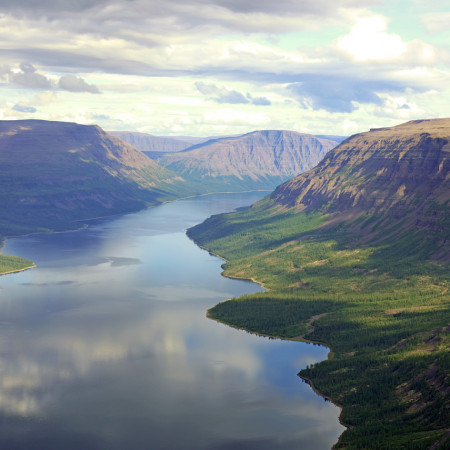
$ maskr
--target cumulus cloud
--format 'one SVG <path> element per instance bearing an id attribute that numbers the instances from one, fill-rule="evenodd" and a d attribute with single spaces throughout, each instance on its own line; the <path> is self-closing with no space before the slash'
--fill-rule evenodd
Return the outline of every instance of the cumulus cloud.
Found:
<path id="1" fill-rule="evenodd" d="M 60 89 L 72 92 L 87 92 L 91 93 L 96 94 L 100 93 L 99 89 L 94 85 L 91 85 L 87 83 L 80 77 L 70 74 L 66 74 L 68 75 L 64 75 L 59 79 L 58 86 Z"/>
<path id="2" fill-rule="evenodd" d="M 243 104 L 247 104 L 250 102 L 248 98 L 241 93 L 237 91 L 224 88 L 220 88 L 215 85 L 202 82 L 195 83 L 198 90 L 203 94 L 209 97 L 214 101 L 218 103 Z"/>
<path id="3" fill-rule="evenodd" d="M 15 104 L 12 109 L 15 111 L 26 113 L 33 113 L 37 112 L 37 109 L 35 107 L 23 105 L 21 104 Z"/>
<path id="4" fill-rule="evenodd" d="M 414 0 L 415 8 L 405 7 L 402 18 L 416 28 L 415 40 L 407 38 L 403 28 L 395 29 L 400 21 L 382 16 L 380 12 L 397 14 L 397 8 L 377 9 L 377 14 L 368 9 L 382 0 L 218 0 L 75 0 L 18 0 L 13 2 L 0 0 L 0 51 L 6 66 L 0 67 L 0 82 L 44 92 L 98 93 L 101 86 L 103 96 L 95 98 L 118 110 L 110 116 L 118 117 L 123 110 L 124 99 L 133 98 L 152 105 L 162 123 L 159 133 L 181 123 L 173 111 L 186 113 L 192 123 L 184 127 L 185 132 L 203 117 L 206 108 L 211 108 L 211 103 L 249 110 L 251 105 L 271 106 L 270 113 L 279 117 L 293 116 L 280 108 L 283 104 L 300 114 L 310 114 L 322 121 L 336 113 L 387 111 L 385 94 L 406 99 L 421 106 L 432 101 L 418 94 L 426 92 L 435 98 L 448 91 L 450 55 L 443 35 L 427 36 L 421 23 L 431 32 L 438 33 L 449 25 L 444 1 L 439 8 L 433 2 Z M 29 104 L 54 117 L 63 105 L 44 106 L 32 100 Z M 427 114 L 445 115 L 446 93 Z M 9 112 L 13 104 L 28 105 L 17 98 L 12 88 L 5 107 Z M 98 101 L 84 107 L 100 116 L 105 108 Z M 156 123 L 155 113 L 146 112 L 142 123 Z M 60 93 L 60 101 L 76 102 L 76 96 Z M 403 113 L 416 110 L 394 105 L 388 108 Z M 85 74 L 94 74 L 99 87 L 91 83 Z M 16 67 L 17 61 L 29 61 L 36 65 L 23 64 L 21 70 Z M 203 80 L 195 86 L 198 92 L 192 90 L 193 80 Z M 298 103 L 307 109 L 298 110 Z M 144 117 L 141 110 L 135 114 Z"/>
<path id="5" fill-rule="evenodd" d="M 263 106 L 270 105 L 271 103 L 267 98 L 263 97 L 254 98 L 249 94 L 244 94 L 238 91 L 234 90 L 230 90 L 226 88 L 222 88 L 212 84 L 201 82 L 196 82 L 195 84 L 198 90 L 203 94 L 209 97 L 214 101 L 221 104 L 227 103 L 230 104 L 251 104 Z"/>
<path id="6" fill-rule="evenodd" d="M 52 85 L 51 81 L 45 76 L 37 72 L 37 70 L 32 64 L 28 63 L 22 63 L 20 66 L 20 71 L 16 72 L 11 71 L 9 77 L 11 82 L 22 87 L 32 89 L 50 89 Z"/>
<path id="7" fill-rule="evenodd" d="M 406 45 L 397 34 L 387 34 L 387 22 L 386 18 L 380 16 L 360 17 L 350 33 L 338 39 L 337 47 L 345 51 L 355 59 L 359 61 L 380 60 L 390 60 L 398 58 L 406 51 Z"/>
<path id="8" fill-rule="evenodd" d="M 40 98 L 46 103 L 55 101 L 55 96 L 51 91 L 55 89 L 59 89 L 71 92 L 87 92 L 95 94 L 100 93 L 99 89 L 94 85 L 89 84 L 80 77 L 71 74 L 67 74 L 60 77 L 57 83 L 53 82 L 50 78 L 43 74 L 38 72 L 36 68 L 30 63 L 25 62 L 20 64 L 20 68 L 15 68 L 11 69 L 6 66 L 0 67 L 0 77 L 3 77 L 11 83 L 21 87 L 36 90 L 43 90 L 48 91 Z"/>
<path id="9" fill-rule="evenodd" d="M 259 106 L 267 106 L 271 105 L 271 101 L 265 97 L 258 97 L 254 98 L 251 94 L 247 94 L 247 98 L 248 98 L 251 100 L 252 104 Z"/>
<path id="10" fill-rule="evenodd" d="M 315 110 L 323 109 L 330 112 L 349 113 L 357 109 L 357 104 L 368 104 L 381 105 L 383 101 L 379 94 L 383 92 L 400 92 L 405 90 L 407 85 L 400 82 L 390 81 L 356 79 L 350 76 L 344 77 L 330 75 L 316 74 L 299 76 L 299 82 L 292 83 L 288 86 L 288 90 L 297 98 L 303 107 L 310 107 Z M 416 86 L 415 89 L 418 93 L 426 89 Z"/>

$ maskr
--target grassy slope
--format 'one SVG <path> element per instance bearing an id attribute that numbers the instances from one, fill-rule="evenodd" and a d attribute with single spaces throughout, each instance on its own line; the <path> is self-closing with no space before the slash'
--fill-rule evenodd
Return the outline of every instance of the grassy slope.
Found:
<path id="1" fill-rule="evenodd" d="M 27 259 L 14 256 L 0 254 L 0 275 L 3 274 L 21 271 L 30 268 L 35 267 L 32 261 Z"/>
<path id="2" fill-rule="evenodd" d="M 448 264 L 430 260 L 430 254 L 435 253 L 439 236 L 403 231 L 399 223 L 390 232 L 377 235 L 377 217 L 364 217 L 359 220 L 359 229 L 371 232 L 372 242 L 360 243 L 349 226 L 320 227 L 328 218 L 318 213 L 277 213 L 270 209 L 267 198 L 247 211 L 214 217 L 188 231 L 191 238 L 230 261 L 224 265 L 226 276 L 258 279 L 269 291 L 265 293 L 246 296 L 219 304 L 208 312 L 212 318 L 260 333 L 288 338 L 302 337 L 331 346 L 330 359 L 301 371 L 300 375 L 311 380 L 317 389 L 343 407 L 341 419 L 347 428 L 336 446 L 350 448 L 425 448 L 441 440 L 448 433 L 449 415 L 449 350 L 448 327 L 450 322 Z M 314 323 L 313 328 L 307 325 L 310 317 L 327 313 Z"/>

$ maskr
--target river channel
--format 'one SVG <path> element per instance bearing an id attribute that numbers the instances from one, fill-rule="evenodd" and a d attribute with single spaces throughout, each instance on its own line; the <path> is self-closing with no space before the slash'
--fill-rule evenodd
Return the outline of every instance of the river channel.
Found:
<path id="1" fill-rule="evenodd" d="M 124 216 L 92 221 L 88 227 L 76 232 L 37 235 L 8 239 L 3 252 L 33 259 L 37 268 L 0 277 L 0 449 L 178 449 L 195 450 L 259 449 L 330 449 L 344 429 L 338 422 L 339 409 L 314 393 L 296 374 L 308 364 L 326 359 L 328 350 L 322 346 L 263 338 L 206 319 L 206 309 L 228 298 L 263 290 L 255 283 L 221 277 L 221 260 L 196 246 L 185 234 L 186 229 L 215 214 L 248 205 L 262 197 L 263 192 L 240 194 L 218 194 L 182 200 Z"/>

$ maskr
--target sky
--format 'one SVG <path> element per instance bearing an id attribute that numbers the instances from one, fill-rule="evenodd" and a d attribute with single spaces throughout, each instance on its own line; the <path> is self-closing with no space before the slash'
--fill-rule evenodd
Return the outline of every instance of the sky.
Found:
<path id="1" fill-rule="evenodd" d="M 97 124 L 106 130 L 130 130 L 164 136 L 211 136 L 244 133 L 260 129 L 284 129 L 308 133 L 346 136 L 376 127 L 391 126 L 415 119 L 450 117 L 450 3 L 446 0 L 86 0 L 0 0 L 0 120 L 38 119 Z"/>

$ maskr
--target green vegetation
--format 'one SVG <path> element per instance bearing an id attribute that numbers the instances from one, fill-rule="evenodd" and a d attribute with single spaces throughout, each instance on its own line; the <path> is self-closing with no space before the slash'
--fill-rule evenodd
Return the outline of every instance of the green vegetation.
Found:
<path id="1" fill-rule="evenodd" d="M 211 318 L 258 333 L 287 338 L 301 338 L 325 344 L 331 348 L 330 358 L 326 361 L 304 368 L 299 375 L 312 382 L 316 389 L 343 408 L 341 420 L 348 428 L 340 438 L 337 448 L 420 449 L 439 443 L 435 448 L 446 448 L 449 423 L 449 391 L 450 358 L 449 354 L 450 304 L 448 255 L 439 248 L 443 231 L 432 232 L 404 226 L 400 221 L 394 224 L 370 215 L 364 215 L 350 223 L 341 222 L 331 226 L 333 216 L 317 213 L 301 213 L 273 208 L 270 199 L 266 198 L 249 209 L 235 213 L 213 217 L 188 231 L 189 236 L 212 251 L 229 260 L 224 266 L 226 276 L 258 279 L 269 291 L 222 302 L 208 312 Z"/>
<path id="2" fill-rule="evenodd" d="M 0 254 L 0 275 L 8 273 L 21 271 L 35 266 L 32 261 L 27 259 L 14 256 Z"/>
<path id="3" fill-rule="evenodd" d="M 196 187 L 198 192 L 203 193 L 228 192 L 257 191 L 255 190 L 273 190 L 281 183 L 287 180 L 288 176 L 273 176 L 269 175 L 261 176 L 256 179 L 243 175 L 241 177 L 233 176 L 209 176 L 206 172 L 198 170 L 190 173 L 182 173 L 181 169 L 174 165 L 170 170 L 181 175 L 191 187 Z"/>

